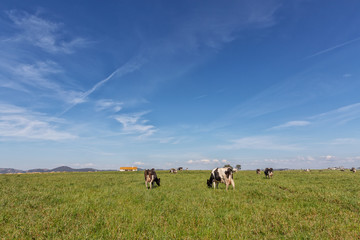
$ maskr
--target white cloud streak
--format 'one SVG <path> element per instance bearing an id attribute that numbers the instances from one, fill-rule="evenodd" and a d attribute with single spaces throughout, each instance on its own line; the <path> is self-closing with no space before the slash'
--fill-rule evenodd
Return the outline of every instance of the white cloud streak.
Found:
<path id="1" fill-rule="evenodd" d="M 126 63 L 122 66 L 118 68 L 109 75 L 109 76 L 95 84 L 92 88 L 85 92 L 81 94 L 78 98 L 74 99 L 74 102 L 61 113 L 60 116 L 64 114 L 77 105 L 81 103 L 85 102 L 87 97 L 115 76 L 119 78 L 123 77 L 125 75 L 135 71 L 141 67 L 143 65 L 144 59 L 143 59 L 139 57 L 135 57 Z"/>
<path id="2" fill-rule="evenodd" d="M 40 92 L 41 96 L 48 96 L 52 98 L 56 98 L 67 103 L 73 103 L 82 94 L 79 91 L 67 90 L 65 86 L 63 86 L 56 82 L 57 77 L 64 76 L 64 72 L 62 68 L 56 63 L 52 61 L 37 61 L 31 64 L 20 63 L 14 62 L 8 62 L 5 60 L 0 63 L 0 70 L 3 72 L 5 81 L 4 83 L 0 83 L 0 86 L 23 92 L 30 93 L 36 93 Z"/>
<path id="3" fill-rule="evenodd" d="M 204 158 L 202 159 L 192 160 L 192 159 L 187 161 L 186 163 L 189 164 L 203 164 L 210 165 L 208 164 L 217 165 L 215 164 L 219 165 L 221 163 L 219 162 L 224 163 L 225 163 L 225 164 L 229 162 L 226 159 L 222 159 L 221 161 L 218 159 L 212 159 Z"/>
<path id="4" fill-rule="evenodd" d="M 141 120 L 142 116 L 148 113 L 148 111 L 144 112 L 141 112 L 129 114 L 124 114 L 115 116 L 115 119 L 122 124 L 123 127 L 122 130 L 124 134 L 139 134 L 141 138 L 142 137 L 146 137 L 152 135 L 158 130 L 154 127 L 156 126 L 145 124 L 149 121 L 145 120 Z"/>
<path id="5" fill-rule="evenodd" d="M 335 121 L 340 124 L 343 124 L 348 122 L 352 120 L 360 118 L 360 103 L 356 103 L 348 105 L 347 105 L 333 110 L 316 115 L 309 118 L 314 120 L 321 121 Z"/>
<path id="6" fill-rule="evenodd" d="M 360 147 L 360 139 L 352 138 L 338 138 L 334 139 L 334 140 L 330 142 L 330 144 L 335 145 L 359 145 Z"/>
<path id="7" fill-rule="evenodd" d="M 324 50 L 320 51 L 305 58 L 306 59 L 308 59 L 321 55 L 332 51 L 345 46 L 358 41 L 360 40 L 360 37 L 353 39 L 337 45 L 331 47 Z"/>
<path id="8" fill-rule="evenodd" d="M 57 124 L 63 121 L 61 119 L 48 117 L 38 113 L 30 112 L 23 108 L 16 106 L 5 104 L 0 104 L 0 138 L 14 138 L 24 140 L 24 139 L 49 140 L 57 141 L 61 140 L 74 139 L 78 137 L 68 132 L 57 130 Z"/>
<path id="9" fill-rule="evenodd" d="M 224 149 L 230 150 L 243 149 L 249 149 L 268 150 L 277 150 L 292 151 L 302 149 L 299 146 L 291 144 L 285 144 L 279 143 L 279 140 L 273 137 L 267 136 L 256 136 L 254 137 L 248 137 L 232 140 L 230 141 L 233 143 L 226 145 L 218 146 L 219 148 Z"/>
<path id="10" fill-rule="evenodd" d="M 98 101 L 97 101 L 95 105 L 95 106 L 96 111 L 111 110 L 109 111 L 115 112 L 119 112 L 122 108 L 123 102 L 117 102 L 110 99 L 102 99 Z"/>
<path id="11" fill-rule="evenodd" d="M 135 162 L 132 164 L 137 165 L 141 166 L 146 164 L 142 162 Z"/>
<path id="12" fill-rule="evenodd" d="M 273 129 L 280 129 L 294 127 L 299 127 L 306 126 L 310 124 L 312 124 L 308 121 L 291 121 L 287 122 L 283 124 L 270 128 Z"/>
<path id="13" fill-rule="evenodd" d="M 96 166 L 94 163 L 73 163 L 75 164 L 70 164 L 70 166 L 78 168 L 92 168 Z"/>
<path id="14" fill-rule="evenodd" d="M 312 121 L 305 120 L 299 121 L 290 121 L 280 125 L 270 128 L 270 130 L 276 130 L 288 128 L 293 127 L 302 127 L 307 126 L 312 124 L 312 125 L 329 121 L 333 121 L 337 123 L 338 124 L 344 124 L 355 119 L 356 119 L 360 118 L 360 103 L 356 103 L 348 105 L 333 110 L 312 116 L 307 118 L 308 119 Z"/>
<path id="15" fill-rule="evenodd" d="M 68 54 L 73 53 L 74 49 L 89 44 L 84 38 L 74 38 L 70 40 L 66 41 L 62 40 L 65 34 L 61 32 L 62 24 L 56 23 L 43 19 L 38 16 L 29 14 L 25 12 L 13 10 L 6 13 L 15 25 L 21 32 L 21 33 L 14 37 L 8 39 L 8 41 L 25 42 L 31 44 L 40 48 L 47 52 L 54 53 L 64 53 Z"/>
<path id="16" fill-rule="evenodd" d="M 277 1 L 255 1 L 249 2 L 239 1 L 229 2 L 225 5 L 214 1 L 215 2 L 210 2 L 205 6 L 202 4 L 195 6 L 192 12 L 183 21 L 182 25 L 177 28 L 176 39 L 182 39 L 182 45 L 187 47 L 193 50 L 201 48 L 204 45 L 211 48 L 217 49 L 223 45 L 232 41 L 237 38 L 236 34 L 241 30 L 251 27 L 263 28 L 271 26 L 275 24 L 275 13 L 279 8 L 280 6 Z"/>

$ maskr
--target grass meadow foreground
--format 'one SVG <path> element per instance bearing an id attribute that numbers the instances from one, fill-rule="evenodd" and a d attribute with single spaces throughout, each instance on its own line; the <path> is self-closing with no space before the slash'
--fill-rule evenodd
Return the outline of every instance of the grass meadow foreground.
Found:
<path id="1" fill-rule="evenodd" d="M 183 239 L 360 239 L 360 173 L 333 171 L 319 171 L 315 170 L 310 172 L 292 171 L 274 172 L 274 179 L 265 179 L 263 174 L 257 176 L 254 171 L 240 171 L 234 175 L 236 187 L 234 192 L 231 187 L 227 193 L 224 184 L 220 184 L 218 190 L 210 189 L 205 185 L 211 171 L 184 171 L 177 174 L 171 174 L 166 171 L 158 171 L 158 175 L 161 179 L 161 186 L 146 190 L 142 172 L 55 173 L 41 174 L 0 175 L 0 239 Z"/>

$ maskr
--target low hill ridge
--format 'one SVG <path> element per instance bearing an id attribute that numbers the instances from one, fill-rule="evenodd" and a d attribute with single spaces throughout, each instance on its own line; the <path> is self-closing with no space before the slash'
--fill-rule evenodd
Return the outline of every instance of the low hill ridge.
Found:
<path id="1" fill-rule="evenodd" d="M 26 173 L 45 172 L 87 172 L 106 171 L 117 171 L 115 170 L 99 170 L 92 168 L 84 168 L 76 169 L 66 166 L 61 166 L 53 169 L 49 169 L 43 168 L 45 169 L 40 168 L 27 170 L 27 171 L 11 168 L 0 168 L 0 174 L 7 174 L 14 173 L 12 174 L 19 173 Z"/>

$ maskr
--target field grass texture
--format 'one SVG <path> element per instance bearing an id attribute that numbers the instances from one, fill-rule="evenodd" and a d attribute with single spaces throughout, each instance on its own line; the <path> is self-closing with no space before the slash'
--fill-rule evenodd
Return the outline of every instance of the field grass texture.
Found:
<path id="1" fill-rule="evenodd" d="M 236 189 L 225 192 L 225 184 L 220 184 L 218 189 L 207 188 L 206 181 L 210 175 L 210 171 L 184 171 L 174 174 L 163 171 L 156 172 L 161 179 L 161 186 L 154 185 L 152 190 L 146 190 L 142 172 L 51 173 L 41 174 L 0 175 L 0 239 L 7 239 L 360 239 L 360 177 L 358 173 L 334 171 L 290 171 L 274 172 L 274 179 L 265 179 L 264 174 L 258 175 L 253 171 L 241 171 L 234 174 Z"/>

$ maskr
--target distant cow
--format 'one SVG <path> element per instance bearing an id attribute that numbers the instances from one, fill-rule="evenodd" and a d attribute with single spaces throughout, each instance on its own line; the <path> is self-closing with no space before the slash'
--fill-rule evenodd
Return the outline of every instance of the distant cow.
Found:
<path id="1" fill-rule="evenodd" d="M 256 173 L 259 174 L 261 173 L 261 170 L 260 169 L 256 169 Z"/>
<path id="2" fill-rule="evenodd" d="M 306 169 L 303 171 L 307 172 L 310 172 L 310 169 Z"/>
<path id="3" fill-rule="evenodd" d="M 266 178 L 270 178 L 268 179 L 272 178 L 273 174 L 273 168 L 266 168 L 264 172 Z"/>
<path id="4" fill-rule="evenodd" d="M 353 166 L 350 170 L 351 172 L 356 173 L 356 170 Z"/>
<path id="5" fill-rule="evenodd" d="M 175 168 L 171 168 L 170 171 L 170 173 L 177 173 L 177 170 Z"/>
<path id="6" fill-rule="evenodd" d="M 227 184 L 226 185 L 226 190 L 228 190 L 228 186 L 231 184 L 233 188 L 234 191 L 235 187 L 235 184 L 233 178 L 233 170 L 229 167 L 227 168 L 216 168 L 212 170 L 211 174 L 210 179 L 207 180 L 207 184 L 209 188 L 210 187 L 213 185 L 214 189 L 219 187 L 218 186 L 219 182 Z"/>
<path id="7" fill-rule="evenodd" d="M 152 188 L 153 183 L 156 182 L 159 187 L 160 185 L 160 178 L 158 178 L 154 168 L 153 168 L 150 170 L 148 169 L 144 171 L 144 175 L 146 188 Z M 149 187 L 148 187 L 148 183 L 149 183 Z"/>

